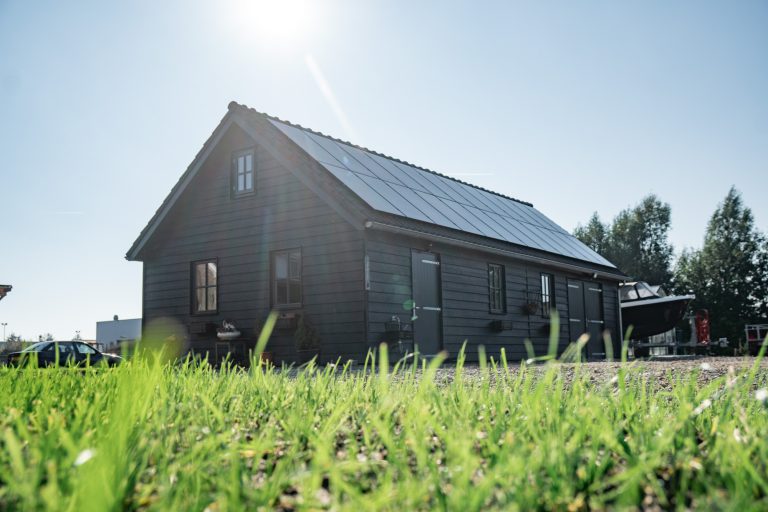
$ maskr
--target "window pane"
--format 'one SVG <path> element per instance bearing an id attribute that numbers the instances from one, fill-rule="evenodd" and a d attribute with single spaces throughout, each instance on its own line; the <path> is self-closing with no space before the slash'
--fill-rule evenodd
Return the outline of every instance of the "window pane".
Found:
<path id="1" fill-rule="evenodd" d="M 95 354 L 96 352 L 93 348 L 86 344 L 82 343 L 77 343 L 79 344 L 76 344 L 77 351 L 81 353 L 82 354 Z"/>
<path id="2" fill-rule="evenodd" d="M 301 290 L 300 281 L 296 280 L 289 280 L 289 287 L 288 302 L 292 304 L 297 304 L 301 302 Z"/>
<path id="3" fill-rule="evenodd" d="M 245 171 L 250 173 L 253 169 L 252 154 L 247 154 L 245 157 Z"/>
<path id="4" fill-rule="evenodd" d="M 207 287 L 207 311 L 215 311 L 217 308 L 217 287 Z"/>
<path id="5" fill-rule="evenodd" d="M 251 173 L 246 173 L 245 176 L 245 190 L 252 190 L 253 188 L 253 174 Z"/>
<path id="6" fill-rule="evenodd" d="M 286 280 L 280 280 L 276 282 L 276 304 L 280 305 L 288 303 L 288 298 L 287 293 L 288 289 Z"/>
<path id="7" fill-rule="evenodd" d="M 503 270 L 502 266 L 494 264 L 489 264 L 488 268 L 489 272 L 489 305 L 491 312 L 499 313 L 504 311 L 504 301 L 505 297 L 504 286 Z"/>
<path id="8" fill-rule="evenodd" d="M 245 167 L 245 160 L 243 156 L 239 156 L 237 160 L 237 170 L 238 174 L 240 174 L 244 173 Z"/>
<path id="9" fill-rule="evenodd" d="M 240 174 L 237 179 L 237 191 L 241 191 L 245 190 L 245 179 L 244 175 Z"/>
<path id="10" fill-rule="evenodd" d="M 205 278 L 206 268 L 206 263 L 199 263 L 195 265 L 196 272 L 195 270 L 195 287 L 204 286 L 206 282 Z"/>
<path id="11" fill-rule="evenodd" d="M 211 285 L 215 286 L 217 283 L 217 267 L 215 262 L 210 262 L 206 264 L 208 273 L 207 278 L 207 285 L 211 286 Z"/>
<path id="12" fill-rule="evenodd" d="M 205 312 L 205 288 L 198 288 L 195 292 L 195 311 L 200 312 Z"/>
<path id="13" fill-rule="evenodd" d="M 300 254 L 301 253 L 297 252 L 290 253 L 289 276 L 292 277 L 300 277 Z"/>
<path id="14" fill-rule="evenodd" d="M 286 279 L 288 276 L 288 254 L 276 254 L 275 257 L 275 276 L 278 280 L 282 279 Z"/>

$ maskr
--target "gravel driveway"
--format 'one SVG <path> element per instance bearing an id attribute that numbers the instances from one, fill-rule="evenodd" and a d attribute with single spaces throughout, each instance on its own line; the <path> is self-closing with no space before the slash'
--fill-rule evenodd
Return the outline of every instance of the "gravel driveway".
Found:
<path id="1" fill-rule="evenodd" d="M 751 357 L 698 357 L 694 359 L 638 360 L 626 363 L 638 371 L 641 376 L 657 381 L 661 387 L 666 388 L 677 379 L 681 379 L 693 371 L 698 371 L 697 382 L 704 384 L 719 377 L 726 375 L 731 367 L 736 372 L 750 368 L 754 365 L 756 359 Z M 580 365 L 579 371 L 589 373 L 591 381 L 595 383 L 607 382 L 614 378 L 621 363 L 615 362 L 587 362 Z M 446 384 L 452 381 L 454 377 L 455 369 L 449 365 L 438 370 L 437 381 L 441 384 Z M 465 378 L 480 378 L 480 367 L 474 364 L 465 364 L 464 369 Z M 577 364 L 559 364 L 560 370 L 564 375 L 566 382 L 570 380 L 577 369 Z M 541 375 L 546 369 L 545 365 L 536 364 L 528 367 L 536 373 Z M 768 357 L 760 362 L 760 373 L 768 375 Z M 521 365 L 512 363 L 509 367 L 513 371 L 518 372 Z"/>

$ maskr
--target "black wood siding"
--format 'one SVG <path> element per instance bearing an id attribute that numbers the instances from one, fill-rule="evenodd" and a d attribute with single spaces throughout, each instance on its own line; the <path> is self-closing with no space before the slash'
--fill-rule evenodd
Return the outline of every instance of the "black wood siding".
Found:
<path id="1" fill-rule="evenodd" d="M 366 348 L 363 277 L 363 234 L 347 222 L 262 148 L 256 147 L 256 194 L 230 199 L 230 157 L 233 151 L 255 146 L 253 140 L 234 125 L 218 145 L 160 227 L 141 257 L 144 262 L 144 320 L 148 335 L 152 335 L 152 324 L 171 320 L 189 348 L 202 353 L 213 348 L 216 335 L 198 332 L 208 323 L 220 323 L 223 318 L 233 320 L 252 344 L 256 330 L 270 309 L 270 252 L 276 250 L 301 247 L 302 253 L 302 309 L 320 334 L 323 355 L 329 357 L 360 358 Z M 218 258 L 218 313 L 210 315 L 191 315 L 191 262 L 207 258 Z M 296 354 L 292 331 L 274 334 L 268 348 L 278 359 L 292 360 Z"/>
<path id="2" fill-rule="evenodd" d="M 411 297 L 411 249 L 428 250 L 440 254 L 441 266 L 444 347 L 452 357 L 456 355 L 466 340 L 468 360 L 477 360 L 477 346 L 483 345 L 489 355 L 498 356 L 502 347 L 511 361 L 528 358 L 525 341 L 530 339 L 535 355 L 547 354 L 549 341 L 548 326 L 550 320 L 539 313 L 529 314 L 522 309 L 526 303 L 540 300 L 541 272 L 552 274 L 555 282 L 554 295 L 555 306 L 561 319 L 558 349 L 560 353 L 573 341 L 568 324 L 567 277 L 584 279 L 588 276 L 563 271 L 558 269 L 436 243 L 432 245 L 425 241 L 404 236 L 375 232 L 367 232 L 366 250 L 369 260 L 370 289 L 368 293 L 368 343 L 372 348 L 382 341 L 386 322 L 395 314 L 403 321 L 409 321 L 411 314 L 407 304 Z M 488 274 L 488 263 L 503 264 L 505 269 L 507 313 L 502 315 L 489 313 Z M 615 282 L 601 281 L 604 289 L 604 307 L 606 327 L 614 338 L 619 331 L 618 288 Z M 493 320 L 512 321 L 512 329 L 496 333 L 489 327 Z"/>

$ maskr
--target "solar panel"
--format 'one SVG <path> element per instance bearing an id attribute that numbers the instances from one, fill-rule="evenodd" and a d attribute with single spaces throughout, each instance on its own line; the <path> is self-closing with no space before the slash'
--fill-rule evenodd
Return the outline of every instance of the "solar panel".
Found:
<path id="1" fill-rule="evenodd" d="M 362 149 L 286 123 L 270 119 L 275 126 L 375 210 L 471 233 L 614 268 L 616 267 L 533 207 L 482 189 Z"/>

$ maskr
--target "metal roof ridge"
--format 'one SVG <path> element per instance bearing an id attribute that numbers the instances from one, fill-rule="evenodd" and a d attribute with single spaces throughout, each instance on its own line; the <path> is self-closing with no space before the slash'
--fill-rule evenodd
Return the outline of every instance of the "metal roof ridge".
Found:
<path id="1" fill-rule="evenodd" d="M 533 208 L 533 204 L 468 182 L 446 175 L 404 160 L 387 155 L 336 137 L 331 136 L 315 130 L 254 109 L 248 106 L 231 100 L 228 107 L 231 110 L 235 107 L 243 108 L 251 112 L 265 117 L 271 120 L 276 121 L 325 138 L 351 146 L 363 151 L 397 162 L 410 166 L 415 168 L 471 187 Z"/>

